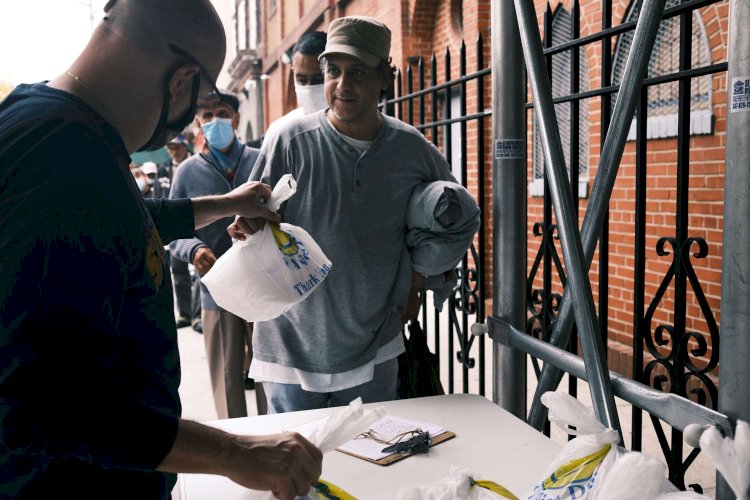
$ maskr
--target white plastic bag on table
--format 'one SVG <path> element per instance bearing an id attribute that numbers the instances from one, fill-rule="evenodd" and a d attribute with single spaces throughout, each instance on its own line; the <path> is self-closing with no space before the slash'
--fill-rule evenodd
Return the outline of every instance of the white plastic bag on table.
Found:
<path id="1" fill-rule="evenodd" d="M 367 409 L 363 408 L 362 400 L 358 397 L 346 407 L 339 408 L 332 413 L 323 426 L 314 430 L 307 439 L 317 446 L 324 454 L 334 450 L 368 429 L 371 424 L 381 419 L 385 415 L 384 407 L 376 407 Z M 321 479 L 308 494 L 297 498 L 299 500 L 327 500 L 333 498 L 344 500 L 355 500 L 352 496 L 338 487 Z M 248 490 L 241 500 L 273 500 L 273 496 L 270 492 L 264 491 Z"/>
<path id="2" fill-rule="evenodd" d="M 302 228 L 284 223 L 279 224 L 267 223 L 262 230 L 236 243 L 216 261 L 211 269 L 202 279 L 217 304 L 224 309 L 250 322 L 274 319 L 311 294 L 324 280 L 331 268 L 331 262 L 310 235 Z M 282 203 L 296 192 L 296 180 L 288 173 L 278 181 L 266 206 L 273 211 L 277 211 Z"/>
<path id="3" fill-rule="evenodd" d="M 452 466 L 448 475 L 443 479 L 433 484 L 417 486 L 410 486 L 402 488 L 397 492 L 396 500 L 454 500 L 458 499 L 467 500 L 500 500 L 505 499 L 518 500 L 518 498 L 502 486 L 490 481 L 475 480 L 467 469 Z"/>
<path id="4" fill-rule="evenodd" d="M 541 399 L 542 403 L 549 408 L 549 420 L 559 426 L 567 433 L 578 436 L 566 444 L 548 468 L 543 477 L 523 498 L 537 500 L 560 499 L 585 499 L 590 500 L 598 498 L 597 491 L 603 478 L 617 458 L 619 453 L 617 445 L 619 438 L 618 432 L 602 425 L 585 406 L 569 395 L 561 392 L 546 392 Z"/>
<path id="5" fill-rule="evenodd" d="M 690 491 L 679 491 L 666 477 L 666 466 L 655 458 L 638 452 L 628 452 L 619 456 L 603 479 L 598 494 L 598 498 L 610 500 L 709 500 L 706 496 Z"/>

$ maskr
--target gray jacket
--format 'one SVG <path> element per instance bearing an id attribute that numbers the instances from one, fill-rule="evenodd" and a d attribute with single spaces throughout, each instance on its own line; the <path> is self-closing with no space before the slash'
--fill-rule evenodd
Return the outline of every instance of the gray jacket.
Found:
<path id="1" fill-rule="evenodd" d="M 228 157 L 237 165 L 233 178 L 229 180 L 208 154 L 198 154 L 190 157 L 181 164 L 172 181 L 170 198 L 185 198 L 226 193 L 246 182 L 254 164 L 259 155 L 259 150 L 242 145 L 237 140 Z M 175 240 L 169 245 L 173 255 L 181 260 L 191 263 L 198 248 L 209 247 L 218 258 L 232 246 L 231 238 L 227 232 L 227 227 L 234 221 L 234 217 L 227 217 L 216 221 L 195 231 L 195 238 Z M 211 297 L 206 287 L 201 283 L 201 297 L 202 307 L 209 310 L 216 310 L 220 309 Z"/>

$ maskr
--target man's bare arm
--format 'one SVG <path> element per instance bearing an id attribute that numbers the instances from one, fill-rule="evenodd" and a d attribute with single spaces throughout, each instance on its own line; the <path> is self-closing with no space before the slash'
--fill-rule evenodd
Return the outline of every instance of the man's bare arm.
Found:
<path id="1" fill-rule="evenodd" d="M 270 491 L 279 499 L 290 499 L 306 494 L 322 473 L 322 452 L 298 433 L 286 433 L 258 436 L 243 436 L 231 434 L 196 422 L 181 419 L 173 446 L 157 470 L 175 473 L 206 473 L 224 476 L 247 488 Z"/>

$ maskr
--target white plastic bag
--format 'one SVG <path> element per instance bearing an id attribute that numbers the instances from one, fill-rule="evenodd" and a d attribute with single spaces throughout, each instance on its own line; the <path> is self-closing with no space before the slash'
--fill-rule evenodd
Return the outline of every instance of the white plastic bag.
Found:
<path id="1" fill-rule="evenodd" d="M 709 427 L 702 432 L 699 442 L 701 450 L 708 456 L 736 495 L 738 500 L 750 500 L 750 424 L 738 419 L 735 429 L 734 439 L 722 436 L 718 429 L 714 427 Z"/>
<path id="2" fill-rule="evenodd" d="M 567 499 L 595 499 L 604 497 L 597 497 L 597 491 L 603 478 L 617 458 L 619 453 L 617 445 L 619 438 L 617 431 L 603 426 L 586 407 L 570 395 L 560 392 L 546 392 L 540 400 L 549 408 L 549 420 L 560 426 L 565 432 L 578 436 L 566 444 L 548 468 L 543 477 L 524 497 L 530 500 Z"/>
<path id="3" fill-rule="evenodd" d="M 410 486 L 402 488 L 397 492 L 396 500 L 499 500 L 506 499 L 517 500 L 516 496 L 503 487 L 491 481 L 475 481 L 468 470 L 453 466 L 445 478 L 433 484 L 418 486 Z"/>
<path id="4" fill-rule="evenodd" d="M 601 486 L 598 492 L 598 498 L 612 500 L 642 500 L 646 499 L 659 500 L 710 500 L 706 496 L 690 491 L 680 491 L 666 479 L 666 466 L 655 458 L 638 452 L 630 452 L 621 455 L 614 463 L 611 468 L 601 482 Z"/>
<path id="5" fill-rule="evenodd" d="M 366 430 L 373 423 L 384 417 L 385 409 L 379 406 L 367 409 L 363 408 L 362 400 L 358 397 L 347 406 L 335 410 L 328 418 L 323 426 L 316 429 L 309 435 L 308 440 L 317 446 L 324 454 L 334 450 Z M 297 500 L 324 500 L 332 498 L 343 500 L 355 499 L 353 497 L 336 486 L 321 479 L 308 494 L 297 498 Z M 273 494 L 267 491 L 249 490 L 242 496 L 242 500 L 273 500 Z"/>
<path id="6" fill-rule="evenodd" d="M 331 414 L 323 426 L 314 430 L 308 439 L 320 449 L 324 454 L 334 450 L 368 429 L 371 424 L 383 418 L 385 414 L 384 408 L 380 406 L 368 409 L 363 408 L 362 400 L 359 396 L 346 407 L 342 407 Z"/>
<path id="7" fill-rule="evenodd" d="M 216 261 L 211 269 L 202 279 L 217 304 L 224 309 L 250 322 L 274 319 L 311 294 L 324 280 L 333 265 L 311 236 L 302 228 L 285 223 L 277 224 L 267 223 L 261 231 L 238 242 Z M 266 205 L 271 211 L 277 211 L 281 203 L 296 193 L 296 180 L 288 173 L 282 177 L 276 185 Z"/>

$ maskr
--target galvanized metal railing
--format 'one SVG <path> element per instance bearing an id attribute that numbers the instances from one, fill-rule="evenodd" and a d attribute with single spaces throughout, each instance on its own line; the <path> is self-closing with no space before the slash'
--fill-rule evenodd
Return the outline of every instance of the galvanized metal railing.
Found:
<path id="1" fill-rule="evenodd" d="M 695 420 L 731 428 L 726 416 L 717 413 L 717 391 L 710 373 L 718 364 L 719 330 L 691 261 L 705 257 L 709 243 L 691 234 L 688 226 L 690 107 L 690 80 L 727 71 L 725 61 L 691 68 L 690 20 L 695 10 L 721 0 L 693 0 L 665 7 L 665 0 L 645 0 L 639 6 L 642 22 L 627 21 L 613 27 L 611 1 L 601 0 L 602 30 L 581 37 L 579 3 L 572 3 L 570 40 L 553 46 L 551 36 L 535 49 L 536 16 L 531 1 L 515 1 L 535 102 L 524 105 L 528 111 L 541 107 L 537 122 L 550 165 L 546 168 L 543 221 L 531 221 L 535 234 L 523 236 L 540 244 L 526 276 L 526 332 L 575 354 L 579 335 L 586 363 L 579 366 L 561 354 L 519 340 L 506 332 L 525 329 L 509 323 L 490 321 L 499 332 L 491 337 L 532 353 L 539 381 L 527 419 L 541 430 L 547 425 L 546 412 L 537 399 L 544 391 L 556 388 L 563 372 L 571 373 L 569 391 L 576 395 L 576 377 L 586 376 L 598 417 L 609 426 L 619 427 L 613 401 L 614 393 L 634 404 L 629 447 L 637 451 L 642 445 L 642 407 L 649 412 L 669 469 L 670 479 L 684 490 L 686 472 L 699 451 L 695 450 L 683 460 L 682 430 L 685 422 L 675 418 L 675 408 L 660 410 L 666 400 L 683 411 L 693 410 Z M 466 185 L 468 177 L 467 152 L 476 152 L 477 183 L 471 187 L 486 215 L 486 169 L 493 161 L 493 149 L 485 145 L 486 120 L 493 113 L 485 107 L 486 78 L 498 79 L 483 63 L 484 46 L 480 36 L 476 43 L 476 70 L 467 74 L 465 45 L 459 50 L 459 76 L 452 77 L 451 53 L 447 49 L 440 72 L 434 54 L 426 68 L 422 57 L 412 58 L 404 73 L 398 74 L 395 92 L 385 103 L 386 112 L 414 125 L 442 150 Z M 636 115 L 636 181 L 634 237 L 633 373 L 635 386 L 616 376 L 613 383 L 605 360 L 608 335 L 609 202 L 633 116 Z M 486 339 L 471 335 L 471 325 L 486 320 L 487 238 L 484 220 L 477 239 L 460 267 L 460 282 L 443 315 L 423 305 L 421 322 L 434 333 L 434 346 L 448 375 L 448 391 L 486 393 Z M 676 233 L 662 237 L 655 251 L 659 257 L 671 257 L 669 270 L 656 285 L 658 292 L 646 303 L 646 207 L 648 90 L 669 82 L 679 82 Z M 579 154 L 581 102 L 599 99 L 601 155 L 580 232 L 578 228 L 578 174 Z M 655 75 L 647 74 L 648 57 L 661 21 L 676 17 L 680 19 L 680 66 L 672 73 Z M 492 352 L 495 363 L 494 398 L 510 410 L 522 405 L 521 416 L 527 411 L 523 397 L 508 394 L 508 387 L 524 388 L 514 376 L 524 370 L 525 360 L 513 361 L 497 342 Z M 553 97 L 546 82 L 555 54 L 570 52 L 569 93 Z M 597 47 L 600 53 L 600 88 L 581 88 L 580 60 L 583 47 Z M 631 56 L 619 81 L 613 82 L 613 42 L 625 33 L 633 33 Z M 687 330 L 686 296 L 692 290 L 707 324 L 707 334 Z M 570 103 L 570 142 L 562 145 L 555 133 L 554 105 Z M 655 311 L 666 306 L 661 299 L 668 288 L 675 297 L 671 324 L 652 325 Z M 506 290 L 498 291 L 504 277 L 496 272 L 499 262 L 495 259 L 493 315 L 498 316 L 498 301 L 511 301 Z M 587 273 L 598 248 L 598 303 L 594 306 Z M 475 110 L 467 109 L 468 88 L 479 96 Z M 525 245 L 504 249 L 506 258 L 522 250 L 525 263 Z M 545 19 L 545 34 L 551 33 L 552 13 L 548 7 Z M 478 141 L 467 142 L 468 125 L 476 128 Z M 505 164 L 494 159 L 493 183 L 498 181 L 498 170 Z M 706 355 L 709 342 L 715 348 L 704 364 L 694 361 Z M 669 440 L 662 430 L 661 420 L 673 426 Z M 562 147 L 569 148 L 570 169 L 566 167 Z M 508 209 L 493 198 L 493 212 Z M 503 381 L 498 373 L 512 382 L 497 392 Z M 496 219 L 494 233 L 506 232 Z M 450 104 L 456 95 L 458 116 Z M 479 385 L 469 384 L 474 372 Z M 534 288 L 540 272 L 542 287 Z M 644 350 L 652 358 L 644 365 Z M 498 85 L 508 89 L 510 79 Z M 535 359 L 545 360 L 544 369 Z M 447 344 L 447 355 L 439 350 Z"/>

